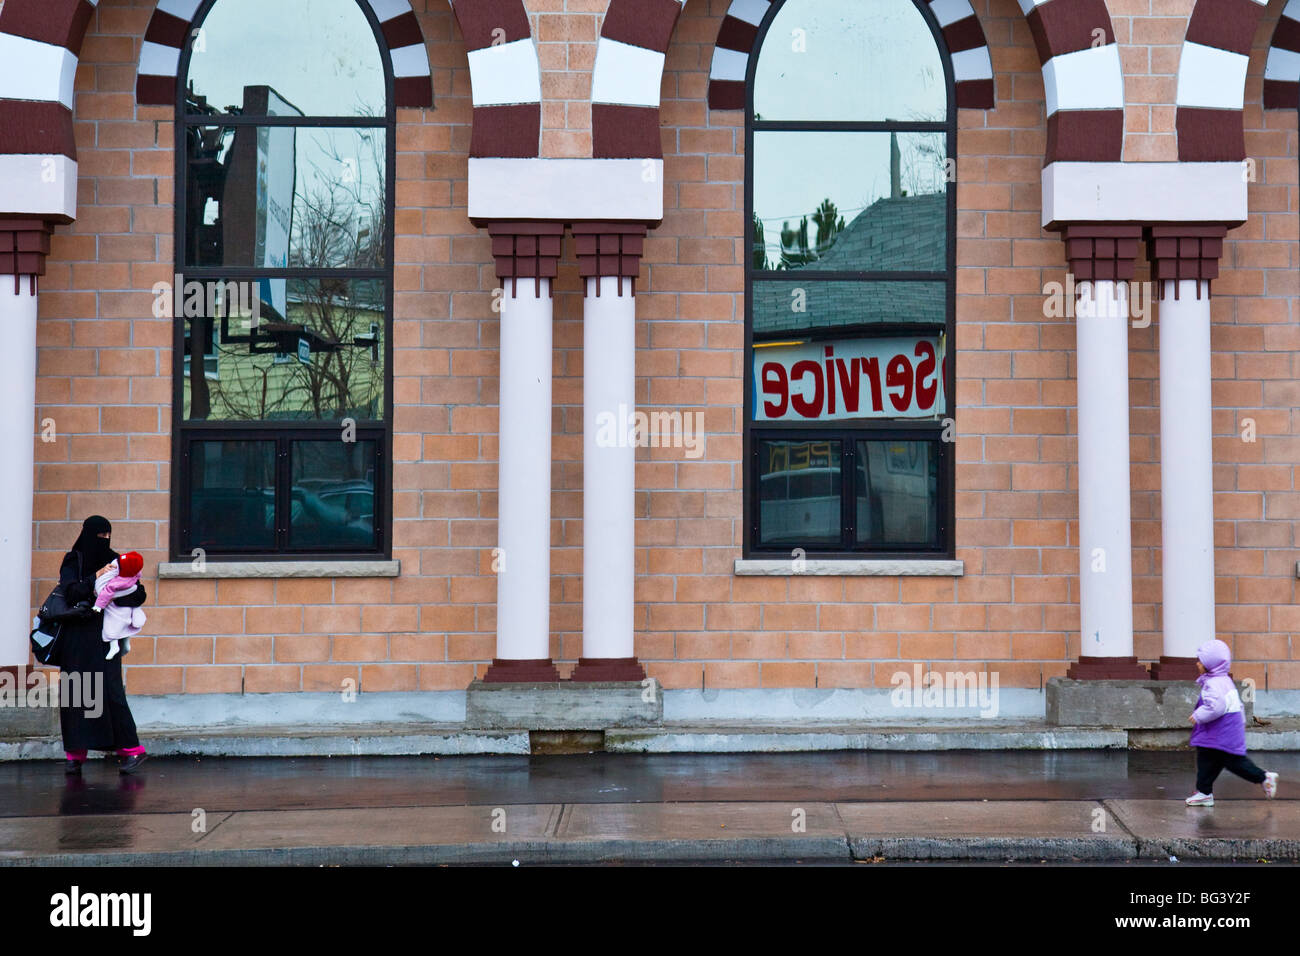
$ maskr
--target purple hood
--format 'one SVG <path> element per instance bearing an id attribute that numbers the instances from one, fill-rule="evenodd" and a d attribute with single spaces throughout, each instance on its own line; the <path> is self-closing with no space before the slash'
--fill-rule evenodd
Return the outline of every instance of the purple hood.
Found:
<path id="1" fill-rule="evenodd" d="M 1228 675 L 1231 664 L 1231 651 L 1227 644 L 1220 640 L 1214 639 L 1201 644 L 1197 649 L 1197 657 L 1201 664 L 1205 667 L 1206 673 L 1199 676 L 1197 680 L 1202 686 L 1209 678 Z"/>

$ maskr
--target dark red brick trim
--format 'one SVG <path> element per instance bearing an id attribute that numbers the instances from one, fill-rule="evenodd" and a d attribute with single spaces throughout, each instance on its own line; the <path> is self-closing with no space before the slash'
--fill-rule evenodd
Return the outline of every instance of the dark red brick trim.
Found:
<path id="1" fill-rule="evenodd" d="M 12 275 L 14 279 L 14 295 L 20 294 L 20 278 L 27 276 L 30 294 L 36 295 L 38 287 L 38 278 L 46 272 L 46 259 L 50 251 L 50 234 L 53 226 L 48 222 L 37 219 L 0 216 L 0 275 Z"/>
<path id="2" fill-rule="evenodd" d="M 46 154 L 63 155 L 75 160 L 77 156 L 73 126 L 73 113 L 60 102 L 0 99 L 0 154 Z"/>
<path id="3" fill-rule="evenodd" d="M 1126 225 L 1083 223 L 1066 223 L 1061 230 L 1066 247 L 1066 257 L 1070 272 L 1079 281 L 1109 280 L 1122 281 L 1131 280 L 1135 274 L 1137 251 L 1143 228 L 1138 225 Z"/>
<path id="4" fill-rule="evenodd" d="M 505 659 L 494 659 L 481 680 L 485 683 L 559 683 L 561 679 L 551 659 L 509 660 Z"/>
<path id="5" fill-rule="evenodd" d="M 1139 664 L 1135 656 L 1123 657 L 1095 657 L 1081 656 L 1078 661 L 1071 664 L 1066 673 L 1066 678 L 1074 680 L 1149 680 L 1150 676 L 1146 668 Z"/>
<path id="6" fill-rule="evenodd" d="M 569 679 L 574 682 L 643 682 L 646 678 L 646 672 L 635 656 L 628 658 L 581 658 Z"/>
<path id="7" fill-rule="evenodd" d="M 79 57 L 87 26 L 96 8 L 86 0 L 9 0 L 0 10 L 0 32 L 63 47 Z"/>
<path id="8" fill-rule="evenodd" d="M 618 277 L 618 295 L 623 295 L 623 278 L 630 279 L 629 293 L 635 297 L 635 286 L 640 270 L 640 262 L 643 255 L 647 226 L 641 223 L 585 222 L 573 224 L 572 229 L 575 241 L 580 276 L 584 279 L 602 277 Z M 597 296 L 601 292 L 597 283 Z M 587 285 L 584 281 L 584 296 Z"/>
<path id="9" fill-rule="evenodd" d="M 554 294 L 553 281 L 558 273 L 558 264 L 562 249 L 564 224 L 551 222 L 511 222 L 495 221 L 487 224 L 497 276 L 505 284 L 513 297 L 518 295 L 518 279 L 533 279 L 535 297 L 541 295 L 541 279 L 550 279 L 549 294 Z"/>
<path id="10" fill-rule="evenodd" d="M 1155 282 L 1175 281 L 1174 292 L 1178 297 L 1177 279 L 1198 280 L 1197 297 L 1201 297 L 1199 281 L 1209 282 L 1218 277 L 1227 225 L 1220 223 L 1153 226 L 1148 230 L 1148 254 L 1151 264 L 1151 278 Z"/>

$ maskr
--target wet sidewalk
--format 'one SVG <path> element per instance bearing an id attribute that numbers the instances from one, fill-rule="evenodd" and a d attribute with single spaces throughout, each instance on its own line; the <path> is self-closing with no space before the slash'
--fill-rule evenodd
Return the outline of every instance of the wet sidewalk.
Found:
<path id="1" fill-rule="evenodd" d="M 90 761 L 79 778 L 64 778 L 59 762 L 29 761 L 0 765 L 0 865 L 423 865 L 447 863 L 566 863 L 761 861 L 829 862 L 925 860 L 1123 861 L 1168 860 L 1300 861 L 1300 762 L 1297 752 L 1262 754 L 1262 765 L 1282 773 L 1278 800 L 1264 801 L 1258 788 L 1224 774 L 1214 809 L 1186 808 L 1181 799 L 1192 789 L 1194 758 L 1189 752 L 1010 752 L 499 756 L 437 758 L 155 759 L 136 777 L 121 777 L 110 762 Z"/>

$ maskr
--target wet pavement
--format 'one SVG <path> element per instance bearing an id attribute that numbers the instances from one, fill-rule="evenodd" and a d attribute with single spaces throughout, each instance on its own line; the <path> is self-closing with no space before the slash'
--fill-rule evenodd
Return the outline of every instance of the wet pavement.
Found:
<path id="1" fill-rule="evenodd" d="M 588 862 L 735 859 L 848 861 L 854 859 L 977 859 L 1135 860 L 1179 857 L 1300 860 L 1300 752 L 1257 754 L 1262 766 L 1282 774 L 1277 801 L 1264 801 L 1258 788 L 1224 773 L 1213 810 L 1186 808 L 1181 799 L 1194 788 L 1194 756 L 1188 752 L 1030 751 L 1024 752 L 717 754 L 213 759 L 153 759 L 138 776 L 120 776 L 111 762 L 91 760 L 80 777 L 64 778 L 61 762 L 27 761 L 0 764 L 0 863 L 117 864 L 406 864 L 504 862 Z"/>
<path id="2" fill-rule="evenodd" d="M 849 752 L 786 754 L 557 755 L 544 756 L 265 758 L 154 758 L 137 777 L 121 777 L 112 763 L 90 760 L 80 781 L 66 782 L 61 763 L 28 761 L 0 763 L 0 817 L 75 814 L 187 812 L 198 806 L 214 811 L 421 806 L 729 801 L 863 801 L 1179 799 L 1194 790 L 1194 755 L 1185 752 L 1065 751 L 919 753 Z M 1300 752 L 1257 755 L 1263 766 L 1281 773 L 1280 799 L 1300 799 Z M 1217 787 L 1225 797 L 1254 798 L 1259 788 L 1224 773 Z"/>

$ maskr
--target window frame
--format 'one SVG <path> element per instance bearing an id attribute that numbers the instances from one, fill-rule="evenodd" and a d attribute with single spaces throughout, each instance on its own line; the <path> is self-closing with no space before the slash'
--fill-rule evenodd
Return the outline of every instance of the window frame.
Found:
<path id="1" fill-rule="evenodd" d="M 947 159 L 956 161 L 958 120 L 952 59 L 935 16 L 925 0 L 911 0 L 929 28 L 943 67 L 947 106 L 944 122 L 754 120 L 755 77 L 770 27 L 785 5 L 785 0 L 773 1 L 758 29 L 746 70 L 744 217 L 744 331 L 742 480 L 743 515 L 742 558 L 789 557 L 792 549 L 759 545 L 759 440 L 814 439 L 819 432 L 846 442 L 841 458 L 841 515 L 849 515 L 856 478 L 856 441 L 888 437 L 917 441 L 917 433 L 934 441 L 940 459 L 937 511 L 942 546 L 933 551 L 871 548 L 829 549 L 801 546 L 809 558 L 832 560 L 897 559 L 953 559 L 955 555 L 955 440 L 943 440 L 948 421 L 956 420 L 956 361 L 955 337 L 957 188 L 955 180 L 946 184 L 945 271 L 892 271 L 756 270 L 753 265 L 754 233 L 754 144 L 756 132 L 944 132 Z M 799 332 L 798 336 L 812 341 L 879 338 L 904 334 L 944 333 L 946 337 L 945 413 L 936 421 L 882 418 L 801 423 L 755 421 L 754 342 L 790 340 L 791 332 L 754 333 L 754 288 L 758 281 L 790 281 L 797 277 L 813 281 L 931 281 L 945 284 L 945 325 L 909 323 L 854 324 Z M 849 526 L 841 527 L 841 543 L 851 542 Z"/>
<path id="2" fill-rule="evenodd" d="M 185 317 L 173 317 L 171 462 L 169 550 L 173 561 L 191 561 L 194 548 L 187 546 L 192 502 L 189 481 L 189 444 L 196 440 L 277 440 L 276 551 L 249 549 L 204 553 L 213 562 L 334 560 L 392 560 L 393 471 L 394 343 L 396 176 L 396 120 L 395 77 L 391 54 L 378 20 L 368 3 L 353 0 L 369 23 L 385 74 L 385 110 L 382 117 L 346 116 L 293 116 L 191 115 L 186 112 L 186 94 L 195 35 L 219 0 L 203 0 L 195 13 L 179 56 L 174 107 L 174 272 L 186 281 L 241 281 L 271 276 L 303 280 L 334 278 L 384 282 L 384 421 L 356 420 L 356 439 L 378 440 L 375 497 L 376 548 L 369 550 L 294 551 L 286 549 L 288 512 L 280 506 L 288 500 L 289 486 L 279 487 L 289 465 L 278 456 L 287 442 L 339 434 L 341 421 L 267 420 L 251 422 L 211 421 L 186 422 L 184 416 Z M 187 266 L 188 189 L 189 183 L 187 131 L 195 126 L 248 127 L 358 128 L 381 129 L 385 132 L 385 251 L 383 268 L 265 268 L 241 266 Z"/>

